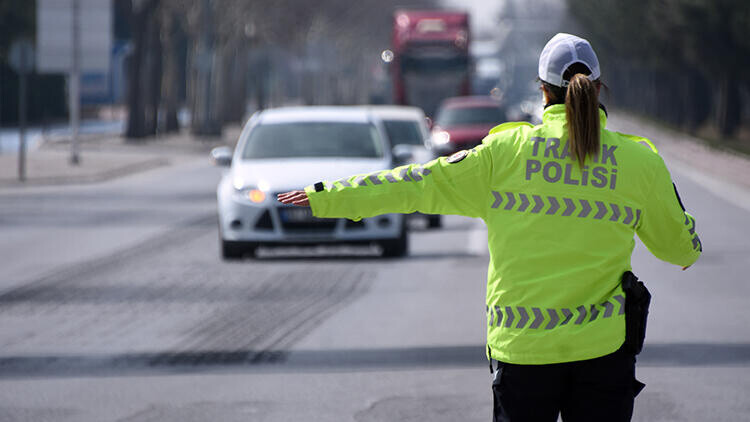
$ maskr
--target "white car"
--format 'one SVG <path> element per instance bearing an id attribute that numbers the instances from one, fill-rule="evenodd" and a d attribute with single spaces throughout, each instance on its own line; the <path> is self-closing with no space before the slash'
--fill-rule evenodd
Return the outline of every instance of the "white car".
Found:
<path id="1" fill-rule="evenodd" d="M 391 146 L 401 154 L 408 157 L 408 163 L 424 163 L 442 155 L 442 151 L 437 151 L 432 141 L 427 119 L 423 111 L 419 107 L 405 106 L 368 106 L 369 110 L 382 121 Z M 430 228 L 437 228 L 441 226 L 441 215 L 424 215 Z M 398 165 L 407 164 L 406 162 L 399 162 Z"/>
<path id="2" fill-rule="evenodd" d="M 404 216 L 399 214 L 390 214 L 354 221 L 343 219 L 321 219 L 313 217 L 310 208 L 286 206 L 276 200 L 276 193 L 299 189 L 322 180 L 334 181 L 347 176 L 392 168 L 397 159 L 389 146 L 382 123 L 370 112 L 358 107 L 297 107 L 266 110 L 253 115 L 244 128 L 233 154 L 228 147 L 215 148 L 211 153 L 213 163 L 229 167 L 217 187 L 219 230 L 222 256 L 226 259 L 239 258 L 245 255 L 252 255 L 259 246 L 290 245 L 314 245 L 332 243 L 359 244 L 379 244 L 385 256 L 404 256 L 408 251 L 408 238 Z"/>
<path id="3" fill-rule="evenodd" d="M 431 140 L 431 134 L 427 118 L 419 107 L 383 105 L 385 106 L 367 106 L 366 108 L 382 121 L 384 127 L 390 143 L 392 147 L 408 149 L 411 155 L 410 162 L 424 163 L 440 156 L 434 150 Z"/>

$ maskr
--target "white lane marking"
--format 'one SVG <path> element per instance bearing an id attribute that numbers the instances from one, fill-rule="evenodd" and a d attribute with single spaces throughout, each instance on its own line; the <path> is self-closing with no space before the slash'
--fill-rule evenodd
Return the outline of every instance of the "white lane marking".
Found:
<path id="1" fill-rule="evenodd" d="M 469 254 L 479 256 L 489 256 L 488 247 L 488 235 L 486 225 L 481 219 L 476 219 L 469 230 L 469 235 L 467 247 Z"/>
<path id="2" fill-rule="evenodd" d="M 675 170 L 683 176 L 712 192 L 720 196 L 727 201 L 747 211 L 750 211 L 750 190 L 742 186 L 733 183 L 724 179 L 720 179 L 701 171 L 697 171 L 689 167 L 677 159 L 673 159 L 669 156 L 668 167 Z"/>

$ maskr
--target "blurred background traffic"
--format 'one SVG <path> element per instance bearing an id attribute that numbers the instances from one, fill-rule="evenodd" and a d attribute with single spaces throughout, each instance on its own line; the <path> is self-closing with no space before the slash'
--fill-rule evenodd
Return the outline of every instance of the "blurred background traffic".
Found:
<path id="1" fill-rule="evenodd" d="M 315 421 L 488 420 L 491 413 L 488 370 L 484 356 L 487 229 L 480 220 L 451 216 L 390 214 L 358 221 L 314 218 L 308 209 L 283 206 L 275 200 L 275 193 L 409 163 L 422 163 L 478 144 L 493 126 L 508 121 L 540 122 L 543 106 L 536 75 L 541 47 L 558 31 L 589 38 L 601 61 L 609 128 L 650 138 L 668 164 L 687 210 L 696 218 L 705 253 L 686 273 L 656 260 L 637 242 L 632 265 L 654 294 L 646 348 L 639 358 L 639 378 L 648 385 L 636 402 L 635 420 L 743 420 L 750 411 L 750 308 L 746 306 L 750 218 L 750 2 L 743 0 L 501 0 L 415 0 L 406 5 L 396 0 L 0 0 L 0 420 L 103 421 L 223 420 Z M 421 178 L 418 166 L 404 177 Z M 362 177 L 358 184 L 386 183 Z"/>
<path id="2" fill-rule="evenodd" d="M 423 0 L 398 10 L 400 3 L 379 1 L 339 2 L 196 0 L 32 1 L 4 0 L 0 8 L 0 94 L 0 123 L 5 129 L 0 146 L 6 155 L 16 148 L 8 129 L 19 126 L 19 67 L 27 67 L 26 123 L 34 128 L 29 146 L 37 145 L 39 133 L 57 136 L 76 107 L 71 95 L 78 91 L 84 130 L 120 133 L 132 142 L 186 128 L 197 135 L 218 135 L 226 125 L 241 124 L 256 110 L 287 105 L 415 104 L 433 119 L 439 102 L 448 96 L 491 95 L 506 106 L 512 120 L 539 116 L 539 94 L 534 79 L 539 50 L 551 33 L 564 30 L 590 38 L 602 59 L 604 82 L 611 88 L 607 104 L 639 112 L 686 131 L 729 143 L 748 139 L 748 40 L 745 32 L 750 25 L 747 2 L 741 0 L 709 1 L 639 1 L 626 7 L 612 1 L 524 1 L 472 2 Z M 72 90 L 73 73 L 77 73 L 80 87 Z M 25 49 L 29 63 L 19 63 Z"/>

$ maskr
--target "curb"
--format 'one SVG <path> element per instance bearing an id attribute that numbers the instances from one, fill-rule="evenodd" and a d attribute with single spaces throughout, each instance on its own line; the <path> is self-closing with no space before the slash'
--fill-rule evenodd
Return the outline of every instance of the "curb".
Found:
<path id="1" fill-rule="evenodd" d="M 0 180 L 0 187 L 42 186 L 49 185 L 84 184 L 89 184 L 102 182 L 125 176 L 131 175 L 171 164 L 171 161 L 166 158 L 155 158 L 119 167 L 93 174 L 76 176 L 50 177 L 30 178 L 23 182 L 16 180 Z"/>

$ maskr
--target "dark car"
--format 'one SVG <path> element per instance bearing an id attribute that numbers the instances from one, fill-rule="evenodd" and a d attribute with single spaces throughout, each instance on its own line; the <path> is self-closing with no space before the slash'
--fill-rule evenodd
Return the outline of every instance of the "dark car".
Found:
<path id="1" fill-rule="evenodd" d="M 461 150 L 471 148 L 481 143 L 482 139 L 487 135 L 490 129 L 499 124 L 504 123 L 507 119 L 505 110 L 497 100 L 489 96 L 468 96 L 466 97 L 455 97 L 444 100 L 438 110 L 433 129 L 433 142 L 437 150 L 444 154 L 449 154 Z"/>

